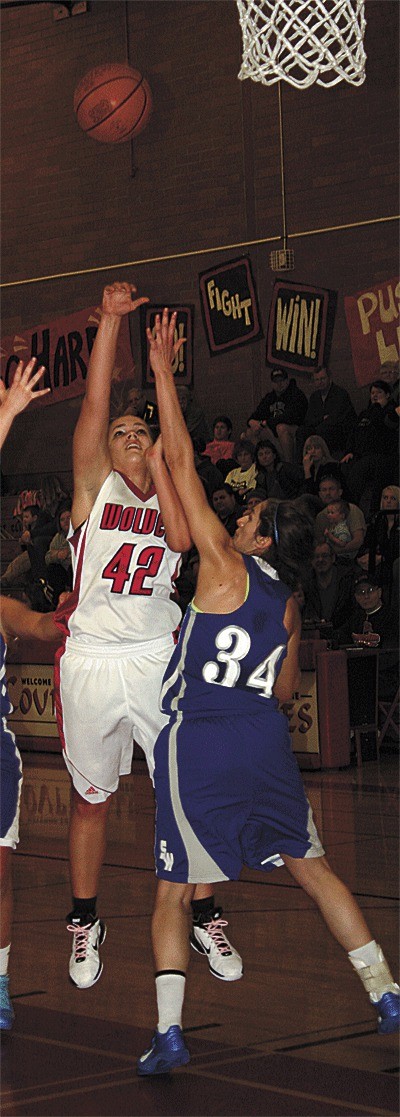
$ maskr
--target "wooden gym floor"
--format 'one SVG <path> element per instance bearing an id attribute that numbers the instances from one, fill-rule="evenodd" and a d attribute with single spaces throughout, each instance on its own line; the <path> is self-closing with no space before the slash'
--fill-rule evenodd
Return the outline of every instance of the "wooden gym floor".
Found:
<path id="1" fill-rule="evenodd" d="M 147 1045 L 156 1020 L 149 928 L 155 884 L 152 859 L 153 809 L 152 792 L 143 761 L 137 760 L 114 801 L 110 822 L 111 833 L 98 908 L 109 928 L 103 949 L 104 973 L 91 990 L 78 991 L 68 982 L 67 971 L 70 944 L 63 920 L 70 907 L 66 840 L 69 790 L 68 778 L 59 757 L 25 756 L 21 845 L 15 859 L 15 915 L 11 965 L 11 987 L 16 1016 L 14 1028 L 2 1041 L 2 1117 L 75 1115 L 207 1117 L 211 1115 L 318 1117 L 398 1114 L 397 1037 L 379 1037 L 375 1030 L 375 1018 L 360 983 L 343 954 L 329 936 L 312 905 L 282 869 L 265 876 L 244 869 L 240 882 L 218 886 L 217 895 L 229 919 L 228 933 L 244 957 L 244 979 L 228 985 L 211 977 L 205 959 L 192 953 L 184 1023 L 192 1057 L 190 1065 L 163 1079 L 137 1080 L 134 1061 Z M 383 753 L 380 764 L 366 760 L 361 770 L 302 773 L 330 861 L 352 889 L 397 974 L 398 766 L 395 754 Z"/>

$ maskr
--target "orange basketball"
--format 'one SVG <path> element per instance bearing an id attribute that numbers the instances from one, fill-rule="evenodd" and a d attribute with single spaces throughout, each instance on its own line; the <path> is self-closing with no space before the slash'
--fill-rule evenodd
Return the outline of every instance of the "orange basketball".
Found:
<path id="1" fill-rule="evenodd" d="M 120 143 L 129 139 L 143 130 L 149 119 L 152 108 L 152 98 L 149 84 L 139 71 L 124 63 L 112 63 L 97 67 L 89 71 L 77 85 L 74 95 L 74 109 L 78 123 L 84 132 L 96 140 L 107 143 Z"/>

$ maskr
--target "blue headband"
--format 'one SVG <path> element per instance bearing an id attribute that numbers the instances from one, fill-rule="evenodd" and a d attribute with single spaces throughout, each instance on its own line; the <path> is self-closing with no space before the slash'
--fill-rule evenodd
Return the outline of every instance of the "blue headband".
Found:
<path id="1" fill-rule="evenodd" d="M 278 546 L 279 544 L 279 534 L 277 524 L 277 519 L 278 509 L 279 505 L 277 504 L 275 508 L 273 520 L 273 529 L 275 545 Z"/>

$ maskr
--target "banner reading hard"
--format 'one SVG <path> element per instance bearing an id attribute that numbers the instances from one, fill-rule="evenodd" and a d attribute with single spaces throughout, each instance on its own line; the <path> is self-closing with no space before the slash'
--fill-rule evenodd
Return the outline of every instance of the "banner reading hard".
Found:
<path id="1" fill-rule="evenodd" d="M 17 364 L 21 359 L 26 363 L 33 356 L 37 357 L 38 365 L 44 365 L 46 370 L 39 387 L 50 387 L 50 392 L 32 403 L 33 407 L 44 406 L 76 397 L 84 394 L 90 355 L 99 324 L 101 311 L 99 307 L 89 307 L 58 319 L 2 338 L 1 343 L 1 375 L 7 388 L 12 381 Z M 127 316 L 122 319 L 118 341 L 116 361 L 112 379 L 119 380 L 133 375 L 134 369 Z"/>

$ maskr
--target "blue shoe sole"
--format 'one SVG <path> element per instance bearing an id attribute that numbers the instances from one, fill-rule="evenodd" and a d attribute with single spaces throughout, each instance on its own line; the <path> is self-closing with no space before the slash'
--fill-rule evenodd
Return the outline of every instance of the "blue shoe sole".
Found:
<path id="1" fill-rule="evenodd" d="M 153 1061 L 150 1057 L 145 1063 L 138 1062 L 137 1067 L 137 1073 L 139 1077 L 168 1075 L 174 1069 L 180 1066 L 187 1065 L 190 1060 L 190 1052 L 186 1049 L 176 1055 L 175 1060 L 172 1055 L 168 1060 L 164 1055 L 155 1056 Z"/>

